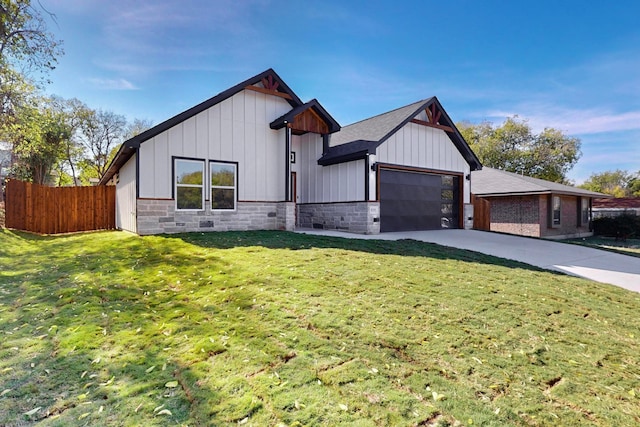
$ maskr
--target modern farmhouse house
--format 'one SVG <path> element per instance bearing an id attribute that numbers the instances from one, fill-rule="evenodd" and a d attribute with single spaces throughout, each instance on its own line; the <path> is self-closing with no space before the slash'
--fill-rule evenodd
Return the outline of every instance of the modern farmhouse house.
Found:
<path id="1" fill-rule="evenodd" d="M 470 203 L 470 172 L 481 168 L 481 163 L 466 143 L 437 99 L 433 97 L 342 128 L 316 99 L 303 103 L 274 70 L 269 69 L 158 125 L 123 143 L 99 185 L 116 185 L 116 227 L 141 234 L 228 230 L 322 228 L 374 234 L 383 231 L 461 228 L 464 224 L 464 210 Z"/>

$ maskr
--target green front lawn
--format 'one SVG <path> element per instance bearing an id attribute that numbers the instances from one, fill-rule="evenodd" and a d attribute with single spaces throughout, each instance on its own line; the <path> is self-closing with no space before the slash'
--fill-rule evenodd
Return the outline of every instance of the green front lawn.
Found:
<path id="1" fill-rule="evenodd" d="M 631 238 L 622 240 L 611 237 L 597 236 L 591 236 L 593 237 L 570 239 L 564 242 L 575 244 L 596 248 L 631 256 L 640 257 L 640 239 L 631 239 Z"/>
<path id="2" fill-rule="evenodd" d="M 222 233 L 143 237 L 113 231 L 45 238 L 0 229 L 0 425 L 107 425 L 112 426 L 211 425 L 282 426 L 350 425 L 363 426 L 638 425 L 640 401 L 640 294 L 542 270 L 505 260 L 413 241 L 388 242 L 340 239 L 279 232 Z"/>

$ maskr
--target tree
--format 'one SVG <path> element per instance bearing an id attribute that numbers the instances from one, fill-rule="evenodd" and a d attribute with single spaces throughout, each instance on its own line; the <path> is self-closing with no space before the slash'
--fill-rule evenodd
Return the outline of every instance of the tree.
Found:
<path id="1" fill-rule="evenodd" d="M 64 115 L 55 109 L 47 98 L 34 98 L 30 103 L 23 105 L 17 110 L 11 122 L 2 127 L 2 136 L 12 144 L 12 148 L 16 161 L 13 166 L 12 175 L 24 180 L 46 185 L 51 182 L 52 172 L 64 156 L 64 144 L 71 136 L 71 132 Z"/>
<path id="2" fill-rule="evenodd" d="M 77 169 L 85 157 L 85 150 L 81 142 L 81 126 L 83 122 L 88 115 L 92 114 L 92 110 L 85 104 L 76 98 L 66 99 L 56 96 L 52 96 L 52 102 L 55 107 L 65 118 L 71 133 L 71 137 L 64 143 L 65 161 L 60 162 L 60 177 L 66 172 L 70 177 L 71 184 L 75 184 L 78 177 Z M 66 169 L 67 165 L 69 169 Z"/>
<path id="3" fill-rule="evenodd" d="M 53 35 L 47 31 L 47 26 L 39 11 L 31 5 L 31 0 L 0 0 L 0 58 L 4 65 L 21 65 L 24 71 L 28 71 L 48 69 L 54 69 L 57 58 L 62 52 L 59 41 L 55 39 Z M 55 15 L 45 11 L 52 17 Z"/>
<path id="4" fill-rule="evenodd" d="M 492 123 L 484 122 L 476 125 L 466 122 L 458 123 L 457 126 L 462 135 L 485 166 L 556 182 L 567 183 L 566 174 L 577 162 L 581 155 L 579 138 L 565 136 L 561 131 L 551 128 L 546 128 L 538 134 L 534 134 L 526 120 L 521 120 L 516 116 L 507 118 L 501 126 L 495 127 Z"/>
<path id="5" fill-rule="evenodd" d="M 631 180 L 629 184 L 629 188 L 633 197 L 640 197 L 640 172 L 639 170 Z"/>
<path id="6" fill-rule="evenodd" d="M 63 53 L 60 41 L 56 40 L 52 34 L 47 31 L 47 26 L 39 10 L 33 7 L 30 0 L 0 0 L 0 100 L 2 104 L 2 116 L 5 117 L 13 112 L 16 106 L 24 100 L 22 95 L 26 87 L 34 84 L 28 78 L 37 73 L 43 75 L 55 68 L 57 57 Z M 44 11 L 52 17 L 54 15 Z"/>
<path id="7" fill-rule="evenodd" d="M 124 140 L 127 123 L 125 117 L 109 111 L 99 110 L 90 110 L 81 118 L 80 129 L 81 129 L 80 138 L 81 142 L 86 150 L 90 155 L 86 160 L 83 168 L 91 170 L 88 176 L 98 178 L 104 174 L 109 163 L 109 156 L 112 150 Z"/>
<path id="8" fill-rule="evenodd" d="M 579 187 L 592 191 L 599 192 L 611 195 L 615 197 L 625 197 L 640 196 L 640 172 L 633 174 L 625 170 L 616 169 L 618 170 L 608 171 L 598 173 L 594 173 Z"/>
<path id="9" fill-rule="evenodd" d="M 124 140 L 127 140 L 136 136 L 151 128 L 153 126 L 153 122 L 149 120 L 145 119 L 140 119 L 136 118 L 126 126 Z"/>

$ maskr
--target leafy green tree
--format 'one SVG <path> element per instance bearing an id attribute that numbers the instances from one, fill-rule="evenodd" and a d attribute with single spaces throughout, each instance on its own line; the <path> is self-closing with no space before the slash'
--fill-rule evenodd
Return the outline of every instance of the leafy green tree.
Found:
<path id="1" fill-rule="evenodd" d="M 635 175 L 630 182 L 629 187 L 632 196 L 635 197 L 640 197 L 640 171 L 638 171 Z"/>
<path id="2" fill-rule="evenodd" d="M 607 171 L 599 173 L 594 173 L 579 187 L 592 191 L 600 192 L 611 195 L 615 197 L 627 197 L 640 196 L 640 172 L 633 174 L 625 170 L 616 169 L 612 171 Z"/>
<path id="3" fill-rule="evenodd" d="M 62 55 L 61 42 L 48 32 L 46 23 L 41 11 L 53 18 L 54 16 L 45 10 L 40 3 L 38 8 L 33 6 L 31 0 L 0 0 L 0 100 L 2 109 L 0 117 L 4 118 L 11 114 L 23 101 L 25 91 L 29 92 L 35 81 L 30 79 L 36 75 L 45 76 L 47 72 L 55 68 L 57 57 Z"/>
<path id="4" fill-rule="evenodd" d="M 567 183 L 566 175 L 577 162 L 581 155 L 579 139 L 564 135 L 561 131 L 551 128 L 546 128 L 536 135 L 531 129 L 527 121 L 514 116 L 507 118 L 503 124 L 497 127 L 488 122 L 473 124 L 466 122 L 458 123 L 457 126 L 462 135 L 485 166 L 556 182 Z"/>
<path id="5" fill-rule="evenodd" d="M 13 167 L 13 175 L 21 179 L 40 184 L 47 184 L 52 183 L 52 172 L 64 156 L 64 144 L 71 136 L 71 131 L 66 122 L 64 115 L 54 109 L 46 98 L 35 98 L 32 102 L 19 108 L 11 122 L 2 126 L 2 136 L 11 143 L 16 161 Z"/>

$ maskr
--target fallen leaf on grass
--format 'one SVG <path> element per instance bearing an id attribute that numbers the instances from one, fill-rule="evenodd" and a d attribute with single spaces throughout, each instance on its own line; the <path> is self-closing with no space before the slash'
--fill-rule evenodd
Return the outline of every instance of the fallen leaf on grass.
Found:
<path id="1" fill-rule="evenodd" d="M 13 390 L 11 389 L 7 389 L 3 390 L 0 394 L 0 398 L 1 397 L 7 394 Z"/>
<path id="2" fill-rule="evenodd" d="M 151 373 L 156 367 L 156 365 L 154 365 L 147 369 L 146 370 L 145 372 L 147 373 Z"/>
<path id="3" fill-rule="evenodd" d="M 165 387 L 170 388 L 174 388 L 178 387 L 178 381 L 170 381 L 165 384 Z"/>
<path id="4" fill-rule="evenodd" d="M 445 396 L 434 391 L 432 391 L 432 396 L 434 401 L 438 401 L 445 400 L 446 398 Z"/>
<path id="5" fill-rule="evenodd" d="M 156 414 L 159 415 L 167 415 L 171 416 L 172 415 L 171 411 L 168 410 L 168 409 L 164 409 L 160 411 Z"/>
<path id="6" fill-rule="evenodd" d="M 88 413 L 85 413 L 81 414 L 78 418 L 78 420 L 81 420 L 89 416 L 91 414 L 87 412 Z"/>
<path id="7" fill-rule="evenodd" d="M 343 411 L 348 411 L 348 406 L 344 404 L 340 403 L 342 404 L 339 404 L 339 408 Z"/>
<path id="8" fill-rule="evenodd" d="M 37 407 L 29 411 L 24 413 L 24 415 L 29 416 L 33 415 L 39 411 L 42 407 Z"/>

